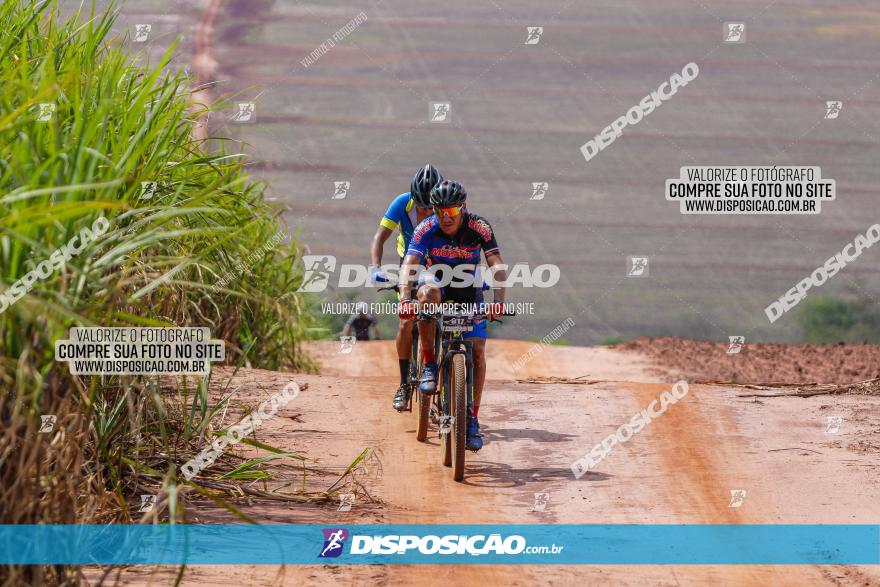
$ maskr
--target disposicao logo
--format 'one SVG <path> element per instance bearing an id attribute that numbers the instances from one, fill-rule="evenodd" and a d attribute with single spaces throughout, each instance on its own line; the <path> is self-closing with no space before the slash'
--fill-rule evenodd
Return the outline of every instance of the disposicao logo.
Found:
<path id="1" fill-rule="evenodd" d="M 322 530 L 324 538 L 323 547 L 318 556 L 320 558 L 335 558 L 340 556 L 344 549 L 344 544 L 349 536 L 348 530 L 340 528 L 326 528 Z"/>
<path id="2" fill-rule="evenodd" d="M 559 555 L 565 546 L 555 545 L 528 546 L 525 537 L 518 535 L 503 536 L 497 533 L 473 535 L 412 535 L 382 534 L 372 535 L 350 534 L 348 530 L 340 528 L 322 529 L 324 538 L 323 547 L 317 558 L 337 558 L 345 551 L 345 543 L 350 537 L 350 546 L 346 553 L 350 555 L 459 555 L 479 556 L 484 555 Z"/>

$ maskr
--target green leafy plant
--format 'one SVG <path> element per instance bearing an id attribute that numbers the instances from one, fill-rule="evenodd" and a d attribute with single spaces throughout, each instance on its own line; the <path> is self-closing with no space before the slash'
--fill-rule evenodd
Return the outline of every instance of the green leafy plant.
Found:
<path id="1" fill-rule="evenodd" d="M 106 233 L 29 285 L 25 294 L 0 305 L 0 478 L 2 523 L 90 523 L 131 522 L 138 512 L 127 503 L 144 488 L 161 495 L 151 521 L 163 510 L 172 524 L 183 516 L 176 465 L 203 446 L 212 433 L 211 422 L 229 399 L 209 407 L 208 381 L 184 379 L 171 391 L 156 378 L 72 376 L 54 357 L 54 340 L 66 337 L 70 326 L 209 326 L 214 337 L 225 340 L 227 360 L 231 365 L 297 369 L 312 368 L 300 345 L 312 323 L 312 302 L 295 293 L 302 280 L 297 239 L 267 247 L 284 228 L 264 199 L 265 186 L 244 174 L 244 153 L 205 152 L 206 142 L 195 139 L 191 131 L 195 118 L 219 107 L 195 103 L 187 77 L 170 69 L 173 46 L 153 68 L 137 65 L 118 39 L 109 36 L 116 12 L 81 9 L 68 20 L 61 19 L 57 2 L 8 1 L 0 4 L 0 228 L 0 294 L 11 290 L 79 233 L 103 217 L 110 225 Z M 4 567 L 0 582 L 12 584 L 73 583 L 79 578 L 76 568 Z M 231 456 L 219 464 L 232 480 L 265 478 L 259 467 L 270 459 L 248 460 Z M 41 414 L 57 416 L 54 433 L 39 434 Z M 189 485 L 202 495 L 220 499 L 197 484 Z M 276 449 L 271 459 L 298 457 Z"/>

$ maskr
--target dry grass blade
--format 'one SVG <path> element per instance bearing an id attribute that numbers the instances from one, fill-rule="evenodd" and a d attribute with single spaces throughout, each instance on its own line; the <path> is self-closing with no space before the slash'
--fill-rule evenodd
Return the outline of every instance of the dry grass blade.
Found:
<path id="1" fill-rule="evenodd" d="M 587 375 L 574 378 L 565 378 L 552 376 L 550 377 L 538 377 L 523 379 L 517 379 L 516 383 L 537 384 L 573 384 L 590 385 L 603 382 L 600 380 L 588 380 L 583 378 Z"/>
<path id="2" fill-rule="evenodd" d="M 866 380 L 844 384 L 801 383 L 797 384 L 775 384 L 771 383 L 757 384 L 742 384 L 726 382 L 719 382 L 701 381 L 696 383 L 716 385 L 728 387 L 736 387 L 759 390 L 788 389 L 795 390 L 782 393 L 756 394 L 738 394 L 737 397 L 809 397 L 821 395 L 836 395 L 845 394 L 868 395 L 880 395 L 880 378 Z"/>
<path id="3" fill-rule="evenodd" d="M 278 501 L 296 503 L 320 503 L 329 502 L 333 500 L 332 494 L 326 492 L 322 493 L 302 494 L 289 495 L 267 492 L 236 484 L 205 480 L 201 480 L 197 483 L 192 483 L 193 486 L 220 490 L 229 495 L 237 497 L 248 495 L 272 501 Z M 204 492 L 203 495 L 208 496 Z"/>

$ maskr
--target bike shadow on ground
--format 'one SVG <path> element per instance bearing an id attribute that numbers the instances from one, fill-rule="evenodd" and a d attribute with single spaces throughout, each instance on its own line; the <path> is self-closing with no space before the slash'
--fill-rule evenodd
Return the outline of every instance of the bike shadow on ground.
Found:
<path id="1" fill-rule="evenodd" d="M 525 439 L 541 442 L 565 442 L 579 437 L 576 435 L 559 433 L 541 429 L 512 428 L 494 429 L 489 429 L 482 426 L 482 433 L 485 440 L 489 442 L 500 441 L 509 441 Z"/>
<path id="2" fill-rule="evenodd" d="M 566 442 L 579 437 L 576 435 L 560 433 L 539 429 L 510 428 L 500 429 L 489 429 L 483 426 L 481 430 L 485 443 L 494 442 L 507 442 L 525 439 L 540 442 Z M 428 435 L 425 442 L 439 447 L 439 441 L 435 430 L 431 430 Z M 406 431 L 409 433 L 416 433 L 415 427 Z"/>
<path id="3" fill-rule="evenodd" d="M 531 483 L 543 486 L 552 481 L 572 481 L 574 477 L 570 467 L 517 467 L 511 464 L 488 461 L 475 461 L 472 453 L 468 453 L 463 484 L 491 488 L 508 488 L 523 487 Z M 588 481 L 601 481 L 611 478 L 612 475 L 596 472 L 587 472 L 579 480 Z"/>
<path id="4" fill-rule="evenodd" d="M 466 457 L 466 469 L 463 484 L 491 488 L 508 488 L 523 487 L 530 483 L 543 484 L 552 481 L 574 481 L 571 467 L 518 467 L 505 463 L 479 460 L 479 453 L 467 452 Z M 614 476 L 594 471 L 588 471 L 578 480 L 588 482 L 595 482 L 607 480 Z M 424 443 L 439 449 L 439 440 L 435 434 L 429 434 Z M 539 430 L 524 430 L 529 433 L 541 433 L 561 437 L 570 437 L 571 435 L 560 434 Z M 499 434 L 498 438 L 506 438 Z"/>

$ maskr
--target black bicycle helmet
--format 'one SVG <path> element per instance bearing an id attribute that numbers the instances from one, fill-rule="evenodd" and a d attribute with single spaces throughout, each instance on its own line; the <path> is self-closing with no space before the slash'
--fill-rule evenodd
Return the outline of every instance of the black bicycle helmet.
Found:
<path id="1" fill-rule="evenodd" d="M 432 206 L 453 206 L 464 203 L 467 197 L 467 193 L 463 185 L 454 180 L 445 180 L 435 185 L 431 192 L 430 201 Z"/>
<path id="2" fill-rule="evenodd" d="M 432 188 L 444 179 L 437 168 L 430 164 L 426 164 L 416 172 L 411 182 L 411 194 L 417 205 L 423 207 L 431 207 L 430 196 Z"/>

